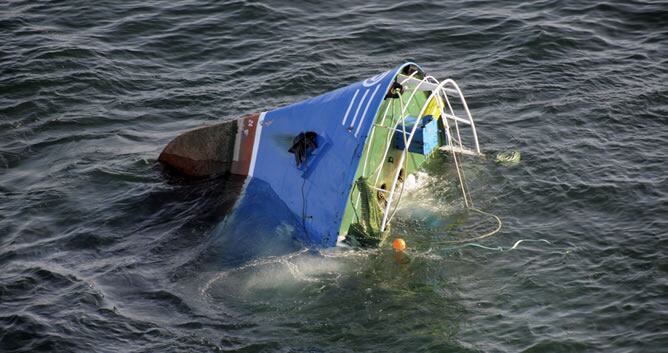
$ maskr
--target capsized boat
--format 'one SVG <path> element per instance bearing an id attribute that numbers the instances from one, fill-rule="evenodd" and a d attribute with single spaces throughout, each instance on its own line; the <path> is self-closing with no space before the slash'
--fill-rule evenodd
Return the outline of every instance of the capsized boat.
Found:
<path id="1" fill-rule="evenodd" d="M 169 143 L 158 158 L 161 162 L 187 175 L 206 176 L 227 173 L 247 177 L 236 210 L 243 209 L 244 199 L 258 200 L 257 190 L 271 193 L 296 220 L 303 241 L 310 245 L 330 247 L 340 243 L 362 246 L 375 246 L 384 242 L 403 190 L 404 180 L 420 168 L 430 156 L 440 150 L 451 153 L 456 164 L 458 154 L 481 156 L 475 124 L 460 88 L 451 78 L 441 81 L 425 74 L 421 67 L 413 63 L 406 63 L 393 69 L 356 83 L 295 104 L 186 132 Z M 467 194 L 462 190 L 465 203 Z"/>

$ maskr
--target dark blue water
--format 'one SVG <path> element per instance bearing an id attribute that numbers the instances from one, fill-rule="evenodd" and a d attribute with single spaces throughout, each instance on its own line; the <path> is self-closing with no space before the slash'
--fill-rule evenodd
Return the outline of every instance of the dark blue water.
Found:
<path id="1" fill-rule="evenodd" d="M 505 2 L 495 1 L 315 2 L 174 0 L 170 1 L 5 1 L 0 4 L 0 352 L 665 352 L 668 343 L 668 4 L 661 1 L 567 1 Z M 509 252 L 473 247 L 455 248 L 441 241 L 452 225 L 476 224 L 478 230 L 491 226 L 463 212 L 451 161 L 437 157 L 420 189 L 407 196 L 393 230 L 408 241 L 410 262 L 398 261 L 390 250 L 299 250 L 280 256 L 257 254 L 237 263 L 225 262 L 228 246 L 244 233 L 221 224 L 232 200 L 227 192 L 238 180 L 182 181 L 155 163 L 162 146 L 185 129 L 287 104 L 363 79 L 412 59 L 437 78 L 455 78 L 464 90 L 478 126 L 482 147 L 489 153 L 519 148 L 523 161 L 511 169 L 486 161 L 466 160 L 465 165 L 476 205 L 503 218 L 502 232 L 480 243 L 488 248 L 509 247 L 522 238 L 549 242 L 525 242 Z M 289 239 L 293 228 L 278 225 L 268 232 Z M 246 223 L 271 224 L 271 219 L 257 216 Z"/>

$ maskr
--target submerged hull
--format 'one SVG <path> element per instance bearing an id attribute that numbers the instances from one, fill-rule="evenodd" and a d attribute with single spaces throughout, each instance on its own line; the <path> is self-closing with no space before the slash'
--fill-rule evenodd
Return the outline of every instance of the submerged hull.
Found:
<path id="1" fill-rule="evenodd" d="M 161 161 L 187 174 L 200 176 L 225 173 L 237 174 L 262 181 L 275 195 L 301 224 L 302 239 L 311 245 L 329 247 L 353 231 L 368 233 L 380 243 L 389 226 L 390 214 L 395 189 L 399 188 L 404 177 L 418 168 L 435 149 L 449 143 L 449 130 L 446 119 L 441 119 L 444 104 L 441 98 L 432 94 L 438 90 L 421 87 L 428 83 L 421 69 L 414 64 L 408 63 L 368 79 L 292 105 L 209 127 L 210 133 L 193 131 L 180 136 L 167 146 L 160 157 Z M 423 82 L 409 90 L 410 82 Z M 401 76 L 403 85 L 397 82 Z"/>

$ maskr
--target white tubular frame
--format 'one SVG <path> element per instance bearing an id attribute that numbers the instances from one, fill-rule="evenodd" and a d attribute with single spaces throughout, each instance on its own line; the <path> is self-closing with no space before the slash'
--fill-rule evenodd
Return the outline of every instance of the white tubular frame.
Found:
<path id="1" fill-rule="evenodd" d="M 384 192 L 389 192 L 381 226 L 381 231 L 385 231 L 395 212 L 390 215 L 390 211 L 401 171 L 408 151 L 427 106 L 432 99 L 436 99 L 444 124 L 447 144 L 438 149 L 449 151 L 454 155 L 456 153 L 474 155 L 481 155 L 477 133 L 474 122 L 465 99 L 459 87 L 453 79 L 447 79 L 441 82 L 430 76 L 419 81 L 411 76 L 402 80 L 402 85 L 410 80 L 410 86 L 414 86 L 407 105 L 403 107 L 400 118 L 393 130 L 397 131 L 401 123 L 404 140 L 404 148 L 390 189 Z M 406 137 L 405 123 L 408 106 L 418 90 L 423 86 L 432 92 L 426 100 L 419 113 L 407 139 Z M 475 146 L 474 150 L 465 148 L 462 144 L 458 123 L 466 124 L 471 126 Z M 466 119 L 456 115 L 447 94 L 457 94 L 466 114 Z M 457 147 L 453 142 L 453 138 L 448 120 L 454 121 L 457 138 Z M 464 195 L 464 200 L 467 208 L 469 204 L 464 188 L 462 176 L 457 165 L 458 174 Z M 380 166 L 382 166 L 392 145 L 389 140 Z M 382 167 L 375 170 L 376 176 L 373 187 L 380 177 Z M 458 163 L 455 155 L 455 162 Z M 366 170 L 366 160 L 364 170 Z"/>

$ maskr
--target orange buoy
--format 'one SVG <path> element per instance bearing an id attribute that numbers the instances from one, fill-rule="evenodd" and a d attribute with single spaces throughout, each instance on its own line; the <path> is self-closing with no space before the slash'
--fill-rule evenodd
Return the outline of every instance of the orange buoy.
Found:
<path id="1" fill-rule="evenodd" d="M 393 242 L 393 249 L 396 251 L 403 251 L 406 249 L 406 245 L 405 241 L 401 238 L 396 238 Z"/>

